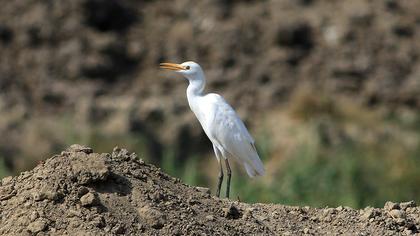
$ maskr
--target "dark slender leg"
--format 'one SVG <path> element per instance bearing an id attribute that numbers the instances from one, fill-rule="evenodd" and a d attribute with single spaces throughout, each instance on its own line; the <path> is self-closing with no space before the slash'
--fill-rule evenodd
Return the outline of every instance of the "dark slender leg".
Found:
<path id="1" fill-rule="evenodd" d="M 228 159 L 225 159 L 225 161 L 227 172 L 228 180 L 227 178 L 226 198 L 229 198 L 230 187 L 231 175 L 231 170 Z"/>
<path id="2" fill-rule="evenodd" d="M 220 191 L 223 180 L 223 171 L 222 164 L 219 158 L 218 160 L 220 167 L 220 171 L 218 176 L 218 180 L 217 191 L 216 193 L 217 197 L 220 197 Z"/>

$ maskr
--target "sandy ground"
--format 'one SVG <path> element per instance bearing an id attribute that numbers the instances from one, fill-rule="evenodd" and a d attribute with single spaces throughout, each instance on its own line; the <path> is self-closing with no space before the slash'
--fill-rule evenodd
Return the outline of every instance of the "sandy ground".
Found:
<path id="1" fill-rule="evenodd" d="M 92 149 L 78 145 L 73 145 L 65 151 L 48 159 L 30 171 L 24 172 L 15 177 L 6 177 L 0 183 L 0 235 L 7 235 L 197 235 L 367 235 L 402 235 L 419 234 L 420 224 L 420 209 L 414 202 L 396 203 L 387 202 L 383 208 L 367 208 L 358 210 L 345 207 L 315 209 L 317 208 L 288 206 L 273 204 L 250 204 L 214 197 L 207 188 L 189 186 L 164 173 L 160 169 L 146 163 L 135 154 L 115 147 L 112 153 L 94 153 Z"/>

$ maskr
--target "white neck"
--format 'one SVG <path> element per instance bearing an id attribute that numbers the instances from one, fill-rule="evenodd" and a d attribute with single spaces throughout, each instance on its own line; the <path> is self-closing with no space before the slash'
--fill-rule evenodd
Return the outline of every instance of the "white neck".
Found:
<path id="1" fill-rule="evenodd" d="M 193 98 L 202 96 L 204 91 L 205 85 L 205 80 L 204 76 L 200 76 L 200 78 L 190 79 L 189 80 L 189 85 L 187 89 L 187 97 L 189 101 L 192 101 Z"/>

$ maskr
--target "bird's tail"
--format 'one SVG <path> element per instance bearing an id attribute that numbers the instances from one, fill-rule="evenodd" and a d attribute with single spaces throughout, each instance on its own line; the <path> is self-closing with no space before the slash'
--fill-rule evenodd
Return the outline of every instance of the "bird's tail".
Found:
<path id="1" fill-rule="evenodd" d="M 260 159 L 258 155 L 255 155 L 249 162 L 245 162 L 244 165 L 245 168 L 248 175 L 251 177 L 261 176 L 265 174 L 265 172 L 263 164 Z"/>

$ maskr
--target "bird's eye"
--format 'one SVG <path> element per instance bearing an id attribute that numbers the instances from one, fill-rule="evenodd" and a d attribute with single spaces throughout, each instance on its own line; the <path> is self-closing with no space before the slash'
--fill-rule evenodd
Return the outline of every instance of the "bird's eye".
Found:
<path id="1" fill-rule="evenodd" d="M 186 66 L 185 69 L 188 70 L 190 69 L 190 66 Z"/>

